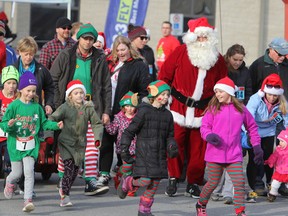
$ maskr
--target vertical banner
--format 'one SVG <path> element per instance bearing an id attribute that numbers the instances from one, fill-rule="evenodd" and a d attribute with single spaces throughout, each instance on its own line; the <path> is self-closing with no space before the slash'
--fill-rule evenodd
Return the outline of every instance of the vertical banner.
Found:
<path id="1" fill-rule="evenodd" d="M 143 26 L 146 15 L 149 0 L 110 0 L 110 2 L 107 14 L 105 29 L 105 34 L 107 43 L 107 47 L 111 48 L 114 40 L 118 35 L 122 35 L 127 36 L 127 29 L 129 24 Z"/>

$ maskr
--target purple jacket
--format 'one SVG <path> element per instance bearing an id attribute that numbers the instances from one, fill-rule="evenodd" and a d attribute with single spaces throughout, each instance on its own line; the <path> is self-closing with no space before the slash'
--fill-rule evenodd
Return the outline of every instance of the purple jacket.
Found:
<path id="1" fill-rule="evenodd" d="M 232 163 L 236 162 L 243 161 L 241 142 L 241 127 L 243 123 L 250 137 L 250 141 L 253 146 L 260 145 L 260 137 L 258 133 L 257 126 L 254 119 L 245 106 L 243 110 L 243 113 L 241 113 L 236 109 L 232 103 L 225 105 L 221 106 L 221 109 L 215 114 L 210 113 L 212 112 L 207 111 L 202 120 L 202 125 L 200 129 L 201 135 L 204 140 L 206 140 L 207 134 L 214 133 L 218 135 L 222 138 L 222 143 L 217 146 L 207 143 L 207 146 L 205 156 L 205 161 L 209 162 L 222 163 Z"/>
<path id="2" fill-rule="evenodd" d="M 276 171 L 280 174 L 288 174 L 288 147 L 287 147 L 284 149 L 283 149 L 279 146 L 277 146 L 273 154 L 271 155 L 270 156 L 266 162 L 265 160 L 265 164 L 267 163 L 271 169 L 274 165 Z"/>

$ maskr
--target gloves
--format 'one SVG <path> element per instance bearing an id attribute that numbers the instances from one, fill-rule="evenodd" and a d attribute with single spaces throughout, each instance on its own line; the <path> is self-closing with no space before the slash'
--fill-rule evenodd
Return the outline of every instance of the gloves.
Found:
<path id="1" fill-rule="evenodd" d="M 96 140 L 95 142 L 95 146 L 98 150 L 101 146 L 101 144 L 99 140 Z"/>
<path id="2" fill-rule="evenodd" d="M 261 147 L 261 145 L 255 145 L 257 146 L 253 146 L 254 156 L 254 162 L 256 165 L 260 165 L 264 163 L 263 156 L 263 151 Z"/>
<path id="3" fill-rule="evenodd" d="M 178 156 L 178 147 L 176 143 L 170 143 L 172 144 L 168 144 L 167 149 L 168 157 L 170 158 L 174 158 Z"/>
<path id="4" fill-rule="evenodd" d="M 218 135 L 214 133 L 211 133 L 206 136 L 206 141 L 211 144 L 215 146 L 219 146 L 217 145 L 221 144 L 221 139 Z"/>
<path id="5" fill-rule="evenodd" d="M 122 151 L 121 154 L 121 159 L 128 164 L 133 164 L 135 160 L 134 159 L 130 154 L 129 152 L 127 153 Z"/>

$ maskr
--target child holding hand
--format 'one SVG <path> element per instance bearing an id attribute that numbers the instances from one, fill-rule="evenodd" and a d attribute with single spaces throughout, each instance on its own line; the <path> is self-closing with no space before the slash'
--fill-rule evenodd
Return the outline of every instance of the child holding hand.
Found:
<path id="1" fill-rule="evenodd" d="M 270 156 L 268 160 L 266 160 L 264 164 L 269 166 L 270 168 L 274 167 L 276 169 L 275 170 L 272 177 L 271 189 L 269 193 L 268 194 L 267 200 L 270 202 L 274 202 L 278 194 L 278 190 L 281 184 L 281 183 L 285 183 L 287 188 L 288 186 L 288 150 L 287 146 L 288 140 L 288 128 L 286 128 L 286 130 L 281 131 L 277 138 L 280 140 L 279 144 L 276 148 L 273 154 L 271 155 Z"/>
<path id="2" fill-rule="evenodd" d="M 245 180 L 242 165 L 243 161 L 241 141 L 241 128 L 243 123 L 248 132 L 255 154 L 254 160 L 257 165 L 263 163 L 263 152 L 260 145 L 260 139 L 255 121 L 250 113 L 246 108 L 239 100 L 235 98 L 235 93 L 236 87 L 233 81 L 230 78 L 226 77 L 219 80 L 214 87 L 215 94 L 209 103 L 204 116 L 202 120 L 202 124 L 200 130 L 202 138 L 207 141 L 207 146 L 205 154 L 205 160 L 207 163 L 208 181 L 204 186 L 201 192 L 199 200 L 196 204 L 196 212 L 197 216 L 207 216 L 206 210 L 206 206 L 213 191 L 219 183 L 224 169 L 225 169 L 231 178 L 234 188 L 234 205 L 236 216 L 246 216 L 245 211 L 244 194 L 245 196 Z"/>
<path id="3" fill-rule="evenodd" d="M 35 208 L 32 199 L 34 183 L 34 165 L 39 153 L 40 143 L 38 135 L 40 128 L 47 130 L 57 130 L 63 128 L 63 123 L 61 120 L 59 123 L 47 120 L 43 109 L 38 103 L 36 94 L 37 82 L 35 76 L 30 72 L 25 72 L 20 78 L 18 89 L 20 90 L 19 98 L 10 103 L 3 117 L 0 127 L 3 131 L 8 133 L 7 145 L 9 154 L 11 161 L 11 167 L 12 169 L 6 180 L 6 185 L 4 191 L 4 196 L 8 199 L 12 198 L 15 186 L 14 185 L 21 176 L 24 169 L 25 182 L 24 183 L 25 187 L 24 192 L 24 205 L 23 212 L 32 212 Z"/>
<path id="4" fill-rule="evenodd" d="M 59 190 L 60 198 L 60 207 L 68 207 L 73 205 L 69 198 L 71 188 L 78 173 L 79 168 L 83 163 L 87 141 L 86 135 L 88 127 L 88 122 L 90 121 L 94 135 L 95 145 L 99 149 L 103 133 L 103 126 L 100 119 L 95 110 L 92 101 L 85 101 L 86 93 L 86 89 L 80 80 L 73 80 L 68 83 L 66 93 L 66 102 L 57 108 L 57 110 L 49 117 L 56 121 L 63 121 L 65 125 L 58 138 L 59 153 L 64 163 L 64 175 L 62 179 L 62 186 Z"/>

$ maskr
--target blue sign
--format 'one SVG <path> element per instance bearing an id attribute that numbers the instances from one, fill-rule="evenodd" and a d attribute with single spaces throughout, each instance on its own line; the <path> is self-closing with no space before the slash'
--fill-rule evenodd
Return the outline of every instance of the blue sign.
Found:
<path id="1" fill-rule="evenodd" d="M 105 29 L 105 33 L 107 45 L 108 48 L 111 48 L 114 40 L 118 35 L 122 35 L 127 36 L 128 26 L 130 23 L 134 25 L 143 26 L 145 19 L 149 0 L 110 0 L 106 21 Z"/>

